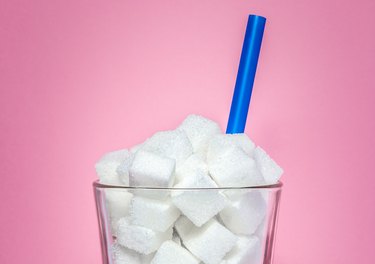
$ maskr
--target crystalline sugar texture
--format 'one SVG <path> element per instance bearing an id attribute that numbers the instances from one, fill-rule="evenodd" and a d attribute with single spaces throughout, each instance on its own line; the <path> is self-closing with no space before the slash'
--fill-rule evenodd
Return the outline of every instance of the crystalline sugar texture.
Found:
<path id="1" fill-rule="evenodd" d="M 220 216 L 223 222 L 228 229 L 237 234 L 249 235 L 254 233 L 265 217 L 266 213 L 267 207 L 266 203 L 261 193 L 257 190 L 253 190 L 246 193 L 238 197 L 236 197 L 220 212 Z"/>
<path id="2" fill-rule="evenodd" d="M 173 183 L 174 179 L 175 162 L 172 158 L 163 157 L 147 151 L 139 150 L 136 154 L 132 164 L 130 168 L 130 186 L 155 187 L 171 187 Z"/>
<path id="3" fill-rule="evenodd" d="M 227 200 L 225 196 L 217 190 L 201 190 L 197 191 L 193 190 L 179 191 L 173 191 L 171 194 L 173 203 L 180 209 L 182 213 L 186 216 L 197 226 L 201 226 L 208 221 L 218 213 L 226 206 Z M 214 181 L 203 171 L 198 170 L 189 177 L 184 178 L 179 184 L 175 185 L 175 188 L 213 188 L 217 187 Z"/>
<path id="4" fill-rule="evenodd" d="M 155 252 L 147 255 L 141 255 L 142 264 L 150 264 L 153 258 L 154 258 Z"/>
<path id="5" fill-rule="evenodd" d="M 150 264 L 170 264 L 174 263 L 185 264 L 199 264 L 199 260 L 196 258 L 188 251 L 179 245 L 171 241 L 165 241 L 158 250 Z"/>
<path id="6" fill-rule="evenodd" d="M 117 168 L 123 163 L 130 159 L 132 155 L 127 149 L 123 149 L 105 154 L 96 164 L 95 167 L 96 171 L 101 183 L 106 184 L 119 185 L 128 184 L 126 178 L 124 178 L 124 182 L 120 180 L 119 176 L 117 172 Z"/>
<path id="7" fill-rule="evenodd" d="M 225 136 L 235 144 L 240 147 L 245 151 L 245 153 L 249 155 L 249 156 L 253 156 L 255 148 L 255 145 L 246 134 L 242 133 L 238 133 L 240 134 L 227 134 L 223 135 Z"/>
<path id="8" fill-rule="evenodd" d="M 216 264 L 220 263 L 226 254 L 231 251 L 237 242 L 237 237 L 231 232 L 215 220 L 212 219 L 201 227 L 197 227 L 184 216 L 178 219 L 175 225 L 177 231 L 182 239 L 183 245 L 198 258 L 206 264 Z"/>
<path id="9" fill-rule="evenodd" d="M 261 254 L 261 247 L 259 239 L 255 236 L 246 237 L 246 236 L 239 237 L 235 247 L 227 254 L 221 264 L 260 264 Z"/>
<path id="10" fill-rule="evenodd" d="M 276 184 L 280 178 L 283 173 L 283 169 L 273 160 L 269 157 L 269 156 L 263 149 L 258 146 L 255 150 L 254 154 L 254 158 L 258 167 L 262 174 L 267 184 Z"/>
<path id="11" fill-rule="evenodd" d="M 129 220 L 123 217 L 119 222 L 118 226 L 117 237 L 117 242 L 121 245 L 138 252 L 146 255 L 151 253 L 157 250 L 164 241 L 172 239 L 172 235 L 173 229 L 171 228 L 164 232 L 158 232 L 151 229 L 139 226 L 129 224 Z"/>
<path id="12" fill-rule="evenodd" d="M 216 135 L 210 139 L 209 143 L 209 147 L 207 155 L 208 160 L 216 159 L 222 155 L 224 151 L 231 148 L 229 147 L 237 147 L 243 150 L 248 156 L 253 157 L 255 149 L 255 144 L 249 139 L 247 135 L 243 133 L 237 134 L 224 134 Z"/>
<path id="13" fill-rule="evenodd" d="M 141 149 L 144 143 L 139 143 L 141 144 L 134 145 L 134 146 L 130 148 L 130 152 L 134 154 L 140 149 Z"/>
<path id="14" fill-rule="evenodd" d="M 192 146 L 185 132 L 180 130 L 174 130 L 172 131 L 164 131 L 158 132 L 144 142 L 138 151 L 142 150 L 154 153 L 158 155 L 163 156 L 174 159 L 177 165 L 181 164 L 191 155 L 193 151 Z"/>
<path id="15" fill-rule="evenodd" d="M 107 208 L 110 219 L 111 228 L 112 234 L 115 234 L 117 229 L 117 223 L 119 219 L 124 217 L 128 215 L 130 202 L 133 196 L 133 195 L 125 190 L 117 189 L 109 189 L 105 190 L 105 196 Z"/>
<path id="16" fill-rule="evenodd" d="M 223 144 L 220 137 L 215 137 L 210 142 L 207 155 L 207 161 L 210 174 L 219 186 L 224 187 L 238 187 L 258 185 L 263 184 L 264 180 L 254 161 L 242 148 L 235 144 L 227 143 Z"/>
<path id="17" fill-rule="evenodd" d="M 209 140 L 215 135 L 222 133 L 220 128 L 218 124 L 213 121 L 198 115 L 189 115 L 181 124 L 178 129 L 185 131 L 189 139 L 192 144 L 194 152 L 205 152 L 208 146 Z"/>
<path id="18" fill-rule="evenodd" d="M 134 251 L 126 248 L 116 243 L 112 246 L 112 253 L 114 261 L 115 264 L 142 264 L 141 257 L 141 255 Z"/>
<path id="19" fill-rule="evenodd" d="M 241 149 L 237 147 L 229 147 L 225 151 L 219 155 L 214 159 L 209 159 L 208 162 L 209 173 L 215 181 L 220 187 L 235 187 L 254 186 L 263 184 L 264 180 L 260 172 L 257 168 L 255 161 L 250 157 Z"/>
<path id="20" fill-rule="evenodd" d="M 137 196 L 132 199 L 130 207 L 130 215 L 129 219 L 131 224 L 146 227 L 159 232 L 164 232 L 173 225 L 175 221 L 180 215 L 180 211 L 174 206 L 170 200 L 161 201 Z"/>
<path id="21" fill-rule="evenodd" d="M 129 154 L 128 158 L 120 163 L 116 170 L 118 176 L 120 180 L 125 186 L 129 186 L 129 170 L 131 165 L 133 161 L 135 156 L 134 153 L 129 152 Z"/>
<path id="22" fill-rule="evenodd" d="M 206 172 L 204 173 L 208 173 L 208 168 L 203 156 L 204 155 L 197 154 L 193 154 L 181 165 L 176 168 L 176 181 L 179 182 L 185 178 L 193 177 L 191 175 L 195 174 L 196 170 L 200 170 Z"/>

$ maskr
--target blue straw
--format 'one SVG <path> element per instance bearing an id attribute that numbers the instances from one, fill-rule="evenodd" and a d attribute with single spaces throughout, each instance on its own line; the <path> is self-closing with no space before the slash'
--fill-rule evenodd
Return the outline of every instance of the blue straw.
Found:
<path id="1" fill-rule="evenodd" d="M 228 123 L 226 134 L 243 133 L 245 129 L 246 122 L 255 75 L 261 46 L 264 29 L 266 21 L 266 18 L 255 15 L 249 15 L 242 52 L 235 86 Z"/>

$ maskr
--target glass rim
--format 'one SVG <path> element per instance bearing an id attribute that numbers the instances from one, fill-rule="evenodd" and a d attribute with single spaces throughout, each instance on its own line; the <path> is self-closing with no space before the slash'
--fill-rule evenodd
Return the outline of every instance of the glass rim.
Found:
<path id="1" fill-rule="evenodd" d="M 233 187 L 218 187 L 200 188 L 194 187 L 190 188 L 184 187 L 185 188 L 165 187 L 142 187 L 119 185 L 114 185 L 101 183 L 97 180 L 93 182 L 93 187 L 97 188 L 106 189 L 115 189 L 136 190 L 157 190 L 170 191 L 191 190 L 235 190 L 268 189 L 281 189 L 283 185 L 284 184 L 280 181 L 279 180 L 276 184 L 264 185 L 249 186 Z"/>

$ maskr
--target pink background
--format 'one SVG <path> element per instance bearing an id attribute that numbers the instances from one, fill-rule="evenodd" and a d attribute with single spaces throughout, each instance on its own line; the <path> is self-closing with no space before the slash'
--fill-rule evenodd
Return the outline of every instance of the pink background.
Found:
<path id="1" fill-rule="evenodd" d="M 97 264 L 101 263 L 97 222 L 91 183 L 96 178 L 93 166 L 100 155 L 107 151 L 130 146 L 143 140 L 155 131 L 174 128 L 188 113 L 198 113 L 217 120 L 224 130 L 227 120 L 248 12 L 265 15 L 268 19 L 246 132 L 275 158 L 285 170 L 283 180 L 285 184 L 279 224 L 275 264 L 343 263 L 370 263 L 374 260 L 375 214 L 375 138 L 375 77 L 375 2 L 371 0 L 353 1 L 306 0 L 202 1 L 163 0 L 155 1 L 103 1 L 81 0 L 53 1 L 0 0 L 0 166 L 1 171 L 0 202 L 0 263 L 9 264 L 26 262 L 48 264 L 84 263 Z"/>

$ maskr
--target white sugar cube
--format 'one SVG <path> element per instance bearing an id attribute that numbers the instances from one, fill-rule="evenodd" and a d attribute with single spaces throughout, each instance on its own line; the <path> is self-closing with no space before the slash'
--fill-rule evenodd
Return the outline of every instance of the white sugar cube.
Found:
<path id="1" fill-rule="evenodd" d="M 157 155 L 153 153 L 141 150 L 139 150 L 136 154 L 132 164 L 130 168 L 130 186 L 155 187 L 171 187 L 174 181 L 175 160 L 169 158 Z"/>
<path id="2" fill-rule="evenodd" d="M 225 134 L 229 136 L 229 137 L 234 143 L 235 144 L 243 149 L 249 156 L 253 156 L 255 148 L 255 145 L 246 134 L 242 133 L 237 133 L 239 134 Z"/>
<path id="3" fill-rule="evenodd" d="M 146 227 L 160 232 L 164 232 L 173 225 L 175 221 L 180 215 L 180 211 L 174 206 L 170 200 L 161 201 L 142 197 L 136 195 L 132 200 L 130 206 L 130 215 L 129 219 L 131 224 Z"/>
<path id="4" fill-rule="evenodd" d="M 203 172 L 208 173 L 208 168 L 203 156 L 204 155 L 197 154 L 193 154 L 181 165 L 176 168 L 176 182 L 179 182 L 185 178 L 186 178 L 192 177 L 192 173 L 193 175 L 197 169 L 200 170 L 205 171 Z"/>
<path id="5" fill-rule="evenodd" d="M 141 149 L 144 143 L 139 143 L 141 144 L 134 145 L 134 146 L 130 148 L 130 152 L 134 154 L 140 149 Z"/>
<path id="6" fill-rule="evenodd" d="M 116 243 L 112 246 L 112 254 L 114 262 L 114 264 L 142 264 L 141 255 L 134 251 L 126 248 Z"/>
<path id="7" fill-rule="evenodd" d="M 257 190 L 253 190 L 248 192 L 237 197 L 231 197 L 231 202 L 220 212 L 220 216 L 223 222 L 228 229 L 237 234 L 249 235 L 254 233 L 265 217 L 266 213 L 267 207 L 266 203 L 261 193 Z"/>
<path id="8" fill-rule="evenodd" d="M 117 167 L 116 171 L 120 180 L 125 186 L 129 186 L 129 170 L 131 165 L 133 161 L 135 156 L 133 153 L 129 152 L 129 155 L 127 159 L 121 162 L 119 166 Z"/>
<path id="9" fill-rule="evenodd" d="M 213 121 L 198 115 L 189 115 L 181 124 L 178 129 L 185 131 L 189 139 L 192 144 L 194 152 L 205 152 L 207 148 L 209 140 L 215 135 L 222 133 L 220 128 L 218 124 Z"/>
<path id="10" fill-rule="evenodd" d="M 209 146 L 207 156 L 207 161 L 210 174 L 219 186 L 224 187 L 239 187 L 260 185 L 264 183 L 264 180 L 253 159 L 241 148 L 235 145 L 223 145 L 216 140 L 212 140 Z"/>
<path id="11" fill-rule="evenodd" d="M 171 131 L 164 131 L 158 132 L 144 142 L 140 148 L 140 150 L 143 150 L 155 153 L 155 154 L 163 156 L 174 159 L 177 165 L 181 164 L 192 154 L 193 150 L 192 146 L 185 132 L 180 130 L 175 130 Z"/>
<path id="12" fill-rule="evenodd" d="M 239 237 L 235 247 L 227 254 L 221 264 L 260 264 L 261 253 L 260 240 L 255 236 L 246 237 L 246 236 Z"/>
<path id="13" fill-rule="evenodd" d="M 255 145 L 246 134 L 242 133 L 237 133 L 239 134 L 222 134 L 216 135 L 210 139 L 210 142 L 209 142 L 211 150 L 209 154 L 207 155 L 211 155 L 210 158 L 213 158 L 212 155 L 216 155 L 221 153 L 223 148 L 225 149 L 227 147 L 231 146 L 235 146 L 239 147 L 248 155 L 252 157 L 254 153 L 255 147 Z"/>
<path id="14" fill-rule="evenodd" d="M 108 189 L 106 190 L 105 191 L 105 197 L 107 209 L 109 215 L 112 234 L 116 234 L 117 227 L 117 223 L 119 219 L 124 217 L 128 215 L 129 213 L 129 208 L 130 202 L 133 196 L 133 195 L 125 190 L 117 189 Z"/>
<path id="15" fill-rule="evenodd" d="M 254 154 L 254 158 L 258 167 L 264 178 L 267 184 L 276 184 L 280 178 L 283 173 L 283 169 L 273 160 L 270 157 L 262 148 L 258 147 L 255 150 Z"/>
<path id="16" fill-rule="evenodd" d="M 217 214 L 226 206 L 227 200 L 225 196 L 218 190 L 212 190 L 209 189 L 205 190 L 189 190 L 173 191 L 171 194 L 173 203 L 179 208 L 182 213 L 186 216 L 197 226 L 201 226 Z M 196 170 L 194 174 L 189 177 L 184 178 L 180 183 L 174 186 L 176 188 L 216 188 L 217 186 L 205 171 Z"/>
<path id="17" fill-rule="evenodd" d="M 196 227 L 187 217 L 183 216 L 181 216 L 175 223 L 175 229 L 179 237 L 184 240 L 188 235 L 193 228 Z"/>
<path id="18" fill-rule="evenodd" d="M 146 255 L 151 253 L 157 250 L 164 241 L 172 239 L 173 228 L 168 229 L 166 232 L 159 232 L 143 227 L 129 224 L 129 220 L 125 218 L 119 219 L 117 234 L 117 242 L 121 245 L 138 252 Z"/>
<path id="19" fill-rule="evenodd" d="M 124 178 L 125 183 L 121 181 L 117 172 L 118 167 L 132 157 L 131 153 L 126 149 L 115 151 L 106 154 L 96 163 L 95 167 L 96 171 L 101 183 L 106 184 L 117 185 L 121 185 L 128 184 Z"/>
<path id="20" fill-rule="evenodd" d="M 212 218 L 211 220 L 201 227 L 197 227 L 186 218 L 183 216 L 176 221 L 175 227 L 181 238 L 183 244 L 189 251 L 206 264 L 216 264 L 220 263 L 226 254 L 233 249 L 237 242 L 237 237 L 225 227 Z"/>
<path id="21" fill-rule="evenodd" d="M 150 264 L 170 264 L 174 263 L 185 264 L 199 264 L 199 260 L 195 257 L 187 250 L 172 241 L 165 241 L 158 250 Z"/>
<path id="22" fill-rule="evenodd" d="M 141 258 L 141 263 L 144 264 L 150 264 L 155 255 L 155 253 L 150 253 L 152 254 L 144 255 L 142 253 Z"/>

